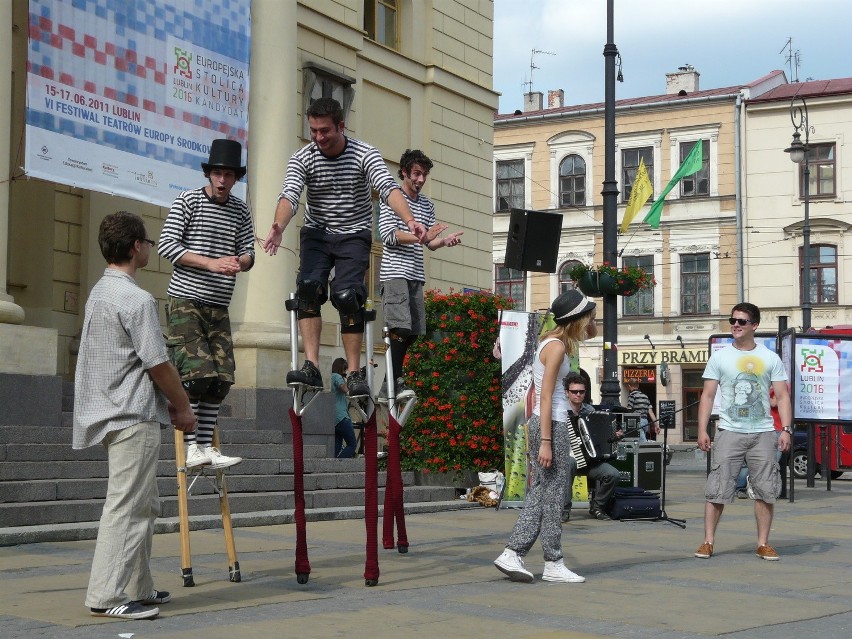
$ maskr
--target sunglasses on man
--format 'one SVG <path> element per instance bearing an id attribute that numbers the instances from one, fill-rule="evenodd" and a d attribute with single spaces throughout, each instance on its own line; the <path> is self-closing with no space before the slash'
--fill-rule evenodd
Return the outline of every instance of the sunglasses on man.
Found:
<path id="1" fill-rule="evenodd" d="M 744 326 L 748 324 L 755 324 L 752 320 L 730 317 L 728 320 L 730 325 L 732 326 L 736 324 L 741 325 L 739 326 Z"/>

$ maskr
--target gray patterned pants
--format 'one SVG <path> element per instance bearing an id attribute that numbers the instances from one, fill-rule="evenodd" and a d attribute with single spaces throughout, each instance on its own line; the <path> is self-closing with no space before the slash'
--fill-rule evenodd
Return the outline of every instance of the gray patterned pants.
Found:
<path id="1" fill-rule="evenodd" d="M 538 416 L 532 415 L 528 424 L 528 452 L 531 464 L 532 484 L 527 493 L 523 509 L 510 536 L 507 547 L 525 557 L 534 543 L 540 537 L 545 561 L 557 561 L 563 557 L 561 545 L 562 526 L 561 517 L 567 482 L 568 464 L 567 460 L 570 454 L 570 442 L 567 422 L 552 422 L 552 462 L 549 468 L 543 468 L 538 461 L 538 453 L 541 442 L 541 422 Z"/>

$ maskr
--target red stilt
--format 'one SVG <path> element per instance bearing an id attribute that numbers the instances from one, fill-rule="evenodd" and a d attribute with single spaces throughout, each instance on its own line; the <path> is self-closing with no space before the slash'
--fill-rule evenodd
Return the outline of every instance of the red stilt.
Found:
<path id="1" fill-rule="evenodd" d="M 304 484 L 304 466 L 302 420 L 291 408 L 289 412 L 292 426 L 293 439 L 294 485 L 296 533 L 295 569 L 298 583 L 305 584 L 311 571 L 307 550 Z"/>
<path id="2" fill-rule="evenodd" d="M 376 411 L 374 409 L 364 427 L 365 453 L 365 495 L 364 499 L 365 509 L 366 544 L 366 553 L 364 577 L 366 586 L 376 586 L 379 578 L 378 549 L 378 487 L 377 436 Z"/>
<path id="3" fill-rule="evenodd" d="M 404 511 L 403 483 L 400 456 L 400 448 L 401 426 L 391 413 L 389 414 L 388 433 L 388 452 L 383 525 L 383 548 L 389 549 L 394 547 L 394 523 L 396 523 L 398 538 L 397 546 L 400 553 L 406 553 L 409 546 L 405 524 Z"/>

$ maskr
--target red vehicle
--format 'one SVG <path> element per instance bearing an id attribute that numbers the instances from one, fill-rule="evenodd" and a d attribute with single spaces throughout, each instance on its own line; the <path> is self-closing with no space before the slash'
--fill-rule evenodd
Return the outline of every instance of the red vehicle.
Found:
<path id="1" fill-rule="evenodd" d="M 852 424 L 815 424 L 815 430 L 814 453 L 815 473 L 820 473 L 827 438 L 828 448 L 828 466 L 832 479 L 836 479 L 845 472 L 852 472 Z M 797 478 L 805 478 L 807 467 L 807 444 L 806 437 L 797 436 L 794 441 L 793 468 L 794 473 Z M 820 334 L 843 335 L 852 335 L 852 325 L 840 325 L 816 330 Z"/>

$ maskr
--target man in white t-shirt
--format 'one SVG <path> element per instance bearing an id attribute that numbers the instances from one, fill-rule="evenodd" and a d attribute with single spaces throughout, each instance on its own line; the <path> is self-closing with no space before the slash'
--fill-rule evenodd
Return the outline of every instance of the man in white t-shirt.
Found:
<path id="1" fill-rule="evenodd" d="M 775 502 L 781 490 L 781 483 L 775 450 L 784 452 L 790 449 L 792 436 L 792 412 L 787 383 L 787 374 L 778 356 L 755 341 L 754 336 L 760 321 L 760 311 L 756 305 L 741 302 L 733 307 L 729 321 L 734 342 L 712 354 L 704 373 L 704 385 L 699 408 L 698 429 L 698 448 L 709 453 L 711 449 L 708 425 L 717 391 L 721 392 L 718 430 L 713 447 L 711 470 L 705 485 L 705 541 L 694 554 L 697 558 L 710 558 L 714 551 L 715 532 L 726 502 L 734 500 L 736 478 L 744 460 L 748 467 L 755 496 L 754 508 L 757 525 L 757 556 L 766 560 L 779 560 L 778 554 L 768 543 Z M 770 386 L 774 392 L 782 422 L 783 432 L 777 440 L 769 403 Z"/>

